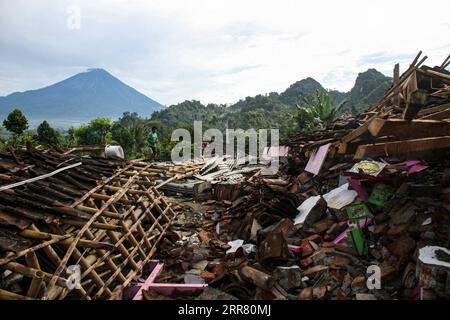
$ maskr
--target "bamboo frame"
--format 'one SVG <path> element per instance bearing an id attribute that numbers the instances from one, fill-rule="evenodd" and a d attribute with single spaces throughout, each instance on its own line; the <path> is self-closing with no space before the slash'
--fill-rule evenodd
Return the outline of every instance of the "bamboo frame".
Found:
<path id="1" fill-rule="evenodd" d="M 59 218 L 47 225 L 35 222 L 28 228 L 20 232 L 21 236 L 32 241 L 34 246 L 0 259 L 0 267 L 19 273 L 31 279 L 31 284 L 19 295 L 0 293 L 3 297 L 15 299 L 61 299 L 77 297 L 81 299 L 117 299 L 117 285 L 121 288 L 128 286 L 152 257 L 165 233 L 178 214 L 172 210 L 170 205 L 159 192 L 153 180 L 159 178 L 158 173 L 167 171 L 171 168 L 156 167 L 146 163 L 135 162 L 127 165 L 88 191 L 84 191 L 79 199 L 75 199 L 70 206 L 89 215 L 89 220 L 80 220 L 74 217 Z M 64 185 L 61 189 L 54 190 L 70 196 L 75 195 L 89 178 L 81 179 L 81 183 L 71 183 L 76 171 L 55 175 L 51 182 L 63 181 Z M 66 289 L 70 276 L 67 267 L 73 264 L 79 265 L 81 269 L 81 287 L 73 290 Z M 179 179 L 183 175 L 177 174 L 169 180 Z M 19 263 L 23 258 L 26 262 L 26 266 Z M 187 173 L 191 173 L 193 168 L 188 168 Z"/>

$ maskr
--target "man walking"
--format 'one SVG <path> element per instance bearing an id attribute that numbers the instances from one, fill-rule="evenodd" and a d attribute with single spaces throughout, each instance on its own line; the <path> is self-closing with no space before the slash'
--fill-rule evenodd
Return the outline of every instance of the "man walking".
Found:
<path id="1" fill-rule="evenodd" d="M 151 160 L 156 158 L 157 152 L 156 147 L 159 140 L 159 138 L 156 127 L 152 127 L 152 131 L 149 133 L 147 138 L 149 150 L 149 159 Z"/>

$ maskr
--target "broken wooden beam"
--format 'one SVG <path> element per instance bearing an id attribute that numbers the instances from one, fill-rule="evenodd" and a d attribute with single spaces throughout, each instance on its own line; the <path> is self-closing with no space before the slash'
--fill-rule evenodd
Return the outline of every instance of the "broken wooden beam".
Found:
<path id="1" fill-rule="evenodd" d="M 450 119 L 450 106 L 445 110 L 427 115 L 422 117 L 421 119 L 426 120 L 439 120 Z"/>
<path id="2" fill-rule="evenodd" d="M 353 159 L 362 159 L 369 156 L 380 156 L 387 155 L 402 154 L 412 152 L 428 151 L 429 150 L 449 148 L 450 146 L 450 136 L 445 136 L 441 137 L 437 137 L 417 139 L 383 143 L 371 144 L 363 145 L 359 146 Z"/>
<path id="3" fill-rule="evenodd" d="M 406 139 L 421 138 L 443 136 L 450 136 L 450 122 L 431 120 L 418 120 L 410 121 L 398 119 L 392 119 L 386 120 L 378 118 L 371 121 L 368 129 L 372 136 L 376 137 L 391 136 L 400 139 Z"/>

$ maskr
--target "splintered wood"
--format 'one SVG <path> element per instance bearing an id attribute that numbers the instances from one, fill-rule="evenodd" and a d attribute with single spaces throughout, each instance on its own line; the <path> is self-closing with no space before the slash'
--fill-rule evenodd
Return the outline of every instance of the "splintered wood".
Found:
<path id="1" fill-rule="evenodd" d="M 369 109 L 365 115 L 373 115 L 362 125 L 359 137 L 344 137 L 341 142 L 346 146 L 336 145 L 342 154 L 347 151 L 346 145 L 354 143 L 357 147 L 354 158 L 359 159 L 372 156 L 386 156 L 448 148 L 450 144 L 450 73 L 445 70 L 446 61 L 439 67 L 419 66 L 426 60 L 426 56 L 417 63 L 422 52 L 420 52 L 408 69 L 403 75 L 397 78 L 395 73 L 398 68 L 394 69 L 394 82 L 393 86 L 376 105 Z"/>
<path id="2" fill-rule="evenodd" d="M 7 284 L 0 284 L 0 299 L 115 299 L 142 270 L 155 253 L 159 242 L 177 215 L 156 188 L 154 181 L 164 170 L 151 164 L 136 162 L 111 162 L 96 159 L 82 158 L 83 165 L 58 174 L 51 178 L 1 192 L 0 199 L 0 269 Z M 35 175 L 52 162 L 61 162 L 67 155 L 54 153 L 44 154 L 34 150 L 29 152 L 34 162 Z M 89 166 L 97 165 L 106 173 L 113 173 L 108 176 L 86 178 L 90 175 L 100 174 L 98 170 L 89 171 Z M 20 176 L 2 174 L 1 181 L 21 181 Z M 17 164 L 23 172 L 26 164 Z M 93 182 L 97 182 L 88 190 L 84 189 Z M 78 179 L 65 179 L 78 174 Z M 83 190 L 76 182 L 82 180 Z"/>
<path id="3" fill-rule="evenodd" d="M 426 66 L 422 66 L 427 57 L 420 58 L 421 51 L 403 74 L 399 76 L 399 65 L 395 66 L 392 86 L 379 101 L 365 112 L 356 117 L 349 116 L 341 118 L 328 127 L 309 133 L 303 132 L 282 142 L 291 148 L 291 154 L 298 159 L 308 158 L 317 151 L 319 147 L 331 143 L 328 154 L 328 159 L 338 155 L 343 156 L 347 155 L 359 159 L 370 157 L 405 155 L 414 155 L 433 150 L 445 149 L 450 147 L 450 72 L 444 69 L 449 65 L 449 58 L 445 59 L 441 65 L 433 68 Z"/>

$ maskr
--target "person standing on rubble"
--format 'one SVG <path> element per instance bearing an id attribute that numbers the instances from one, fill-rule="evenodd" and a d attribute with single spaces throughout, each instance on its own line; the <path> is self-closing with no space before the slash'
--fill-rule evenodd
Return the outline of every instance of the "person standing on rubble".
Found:
<path id="1" fill-rule="evenodd" d="M 156 158 L 157 152 L 157 143 L 159 142 L 159 138 L 156 127 L 152 127 L 152 131 L 148 134 L 147 138 L 149 151 L 149 159 L 151 160 Z"/>

